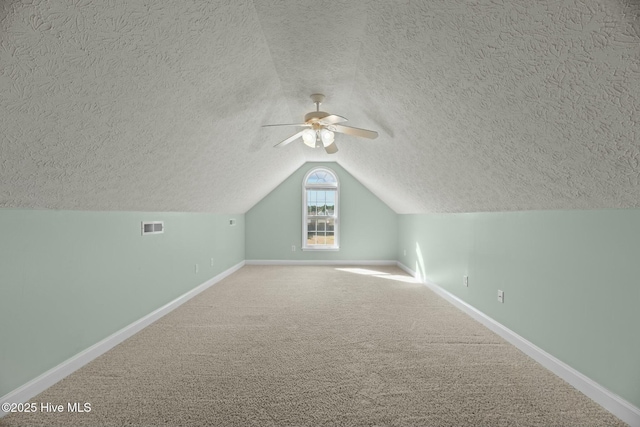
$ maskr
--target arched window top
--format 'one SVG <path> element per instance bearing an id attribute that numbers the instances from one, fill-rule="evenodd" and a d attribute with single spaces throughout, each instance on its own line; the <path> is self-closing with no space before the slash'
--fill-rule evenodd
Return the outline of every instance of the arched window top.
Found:
<path id="1" fill-rule="evenodd" d="M 338 186 L 338 181 L 336 175 L 331 170 L 324 168 L 317 168 L 311 170 L 307 175 L 304 182 L 305 186 L 336 187 Z"/>

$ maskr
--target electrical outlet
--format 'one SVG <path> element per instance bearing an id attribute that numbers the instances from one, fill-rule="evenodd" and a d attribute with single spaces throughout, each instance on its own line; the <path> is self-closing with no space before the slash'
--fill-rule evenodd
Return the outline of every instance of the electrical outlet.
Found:
<path id="1" fill-rule="evenodd" d="M 500 290 L 498 290 L 498 300 L 500 303 L 504 303 L 504 291 Z"/>
<path id="2" fill-rule="evenodd" d="M 197 264 L 195 264 L 195 273 L 198 273 L 199 271 L 199 265 Z"/>
<path id="3" fill-rule="evenodd" d="M 408 255 L 407 254 L 406 249 L 404 249 L 403 253 L 404 251 L 404 256 Z"/>
<path id="4" fill-rule="evenodd" d="M 214 264 L 214 258 L 211 258 L 210 260 L 210 264 L 213 268 Z"/>
<path id="5" fill-rule="evenodd" d="M 296 250 L 296 246 L 294 245 L 292 245 L 291 250 L 293 252 L 297 251 Z"/>
<path id="6" fill-rule="evenodd" d="M 463 277 L 463 282 L 465 287 L 466 287 L 470 286 L 468 284 L 468 276 L 466 275 L 464 276 Z"/>

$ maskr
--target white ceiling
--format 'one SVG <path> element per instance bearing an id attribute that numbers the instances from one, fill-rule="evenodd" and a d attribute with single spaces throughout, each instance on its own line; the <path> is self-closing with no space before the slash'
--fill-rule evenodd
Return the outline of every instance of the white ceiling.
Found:
<path id="1" fill-rule="evenodd" d="M 336 160 L 398 213 L 640 207 L 640 3 L 636 0 L 574 0 L 376 1 L 212 1 L 28 0 L 0 2 L 0 207 L 102 210 L 245 212 L 306 161 Z M 378 130 L 381 137 L 371 142 L 340 134 L 336 140 L 341 151 L 332 156 L 297 142 L 277 150 L 271 146 L 295 132 L 295 128 L 261 128 L 262 124 L 297 122 L 314 107 L 308 96 L 316 91 L 328 96 L 322 109 L 349 118 L 348 125 Z"/>

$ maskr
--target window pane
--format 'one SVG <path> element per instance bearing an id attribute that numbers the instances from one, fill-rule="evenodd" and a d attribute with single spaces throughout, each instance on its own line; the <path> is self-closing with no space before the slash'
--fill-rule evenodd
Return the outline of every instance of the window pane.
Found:
<path id="1" fill-rule="evenodd" d="M 320 181 L 319 180 L 317 172 L 310 175 L 307 181 L 308 184 L 316 184 Z"/>
<path id="2" fill-rule="evenodd" d="M 324 219 L 319 219 L 317 223 L 317 228 L 318 232 L 324 232 L 325 230 L 326 220 Z"/>
<path id="3" fill-rule="evenodd" d="M 317 238 L 316 233 L 308 233 L 307 236 L 307 244 L 312 245 L 317 244 Z"/>
<path id="4" fill-rule="evenodd" d="M 316 224 L 317 220 L 315 219 L 312 219 L 308 220 L 308 226 L 307 230 L 310 232 L 315 232 L 316 230 Z"/>
<path id="5" fill-rule="evenodd" d="M 326 240 L 324 236 L 317 236 L 317 244 L 321 245 L 325 245 L 326 244 Z"/>
<path id="6" fill-rule="evenodd" d="M 317 215 L 325 215 L 326 213 L 324 208 L 325 202 L 325 191 L 318 191 L 317 194 L 316 204 L 317 208 Z"/>
<path id="7" fill-rule="evenodd" d="M 329 218 L 325 219 L 326 226 L 324 229 L 324 230 L 329 231 L 334 231 L 335 224 L 335 220 L 332 218 Z"/>
<path id="8" fill-rule="evenodd" d="M 316 198 L 316 191 L 308 191 L 307 194 L 308 192 L 307 200 L 309 208 L 309 214 L 312 215 L 316 215 L 316 208 L 315 204 Z"/>
<path id="9" fill-rule="evenodd" d="M 327 191 L 326 194 L 327 215 L 334 215 L 335 211 L 335 191 Z"/>
<path id="10" fill-rule="evenodd" d="M 320 214 L 320 210 L 318 209 L 319 203 L 319 199 L 321 196 L 322 191 L 318 191 L 312 190 L 308 192 L 308 203 L 311 207 L 309 214 L 312 215 L 316 215 Z"/>
<path id="11" fill-rule="evenodd" d="M 329 245 L 334 245 L 335 243 L 335 237 L 333 232 L 327 232 L 326 235 L 326 244 Z"/>

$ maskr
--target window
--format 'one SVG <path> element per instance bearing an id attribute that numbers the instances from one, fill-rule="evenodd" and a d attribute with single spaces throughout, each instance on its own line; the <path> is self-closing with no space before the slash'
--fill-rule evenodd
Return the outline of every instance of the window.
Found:
<path id="1" fill-rule="evenodd" d="M 339 184 L 334 172 L 326 168 L 315 168 L 308 172 L 303 181 L 303 235 L 302 250 L 338 250 L 339 246 L 338 224 Z"/>

